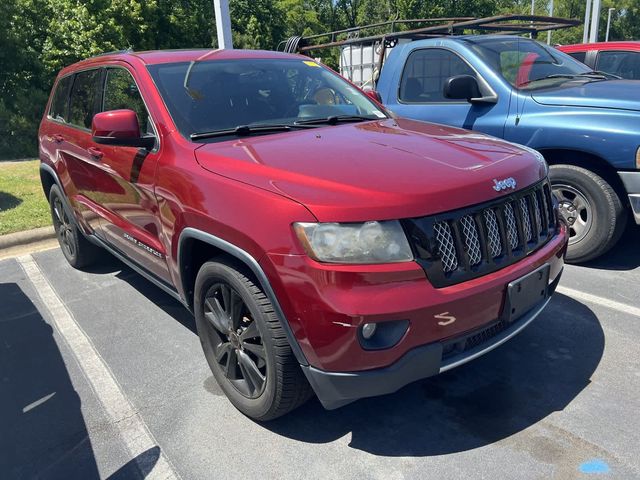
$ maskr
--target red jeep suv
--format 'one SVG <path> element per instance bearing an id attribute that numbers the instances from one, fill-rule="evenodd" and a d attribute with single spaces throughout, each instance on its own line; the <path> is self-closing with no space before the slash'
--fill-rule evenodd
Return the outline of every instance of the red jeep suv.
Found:
<path id="1" fill-rule="evenodd" d="M 197 50 L 190 51 L 118 52 L 92 58 L 63 69 L 58 76 L 39 131 L 41 177 L 63 254 L 78 269 L 95 260 L 99 249 L 105 249 L 184 304 L 194 314 L 204 354 L 221 388 L 237 408 L 254 419 L 269 420 L 296 408 L 314 392 L 326 408 L 336 408 L 360 398 L 393 392 L 410 382 L 454 368 L 502 344 L 529 324 L 545 307 L 560 278 L 567 241 L 566 227 L 560 223 L 547 179 L 548 165 L 535 151 L 472 132 L 398 118 L 334 72 L 306 57 L 265 51 Z"/>

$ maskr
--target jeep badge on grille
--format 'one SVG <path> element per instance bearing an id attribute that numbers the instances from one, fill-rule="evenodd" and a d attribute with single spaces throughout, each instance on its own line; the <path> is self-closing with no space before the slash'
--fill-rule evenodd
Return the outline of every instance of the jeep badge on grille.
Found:
<path id="1" fill-rule="evenodd" d="M 501 180 L 493 179 L 494 184 L 493 189 L 498 192 L 504 190 L 508 188 L 515 189 L 516 187 L 516 180 L 512 177 L 511 177 Z"/>

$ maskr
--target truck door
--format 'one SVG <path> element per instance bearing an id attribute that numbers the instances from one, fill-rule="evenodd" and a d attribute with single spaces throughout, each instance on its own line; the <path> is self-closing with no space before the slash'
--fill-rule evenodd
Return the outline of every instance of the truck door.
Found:
<path id="1" fill-rule="evenodd" d="M 408 56 L 402 72 L 398 79 L 396 93 L 390 95 L 386 105 L 399 116 L 479 131 L 502 138 L 504 131 L 504 121 L 508 111 L 503 103 L 470 103 L 466 101 L 445 98 L 443 91 L 446 80 L 455 75 L 471 75 L 479 80 L 479 74 L 454 51 L 442 47 L 426 47 L 413 50 Z"/>

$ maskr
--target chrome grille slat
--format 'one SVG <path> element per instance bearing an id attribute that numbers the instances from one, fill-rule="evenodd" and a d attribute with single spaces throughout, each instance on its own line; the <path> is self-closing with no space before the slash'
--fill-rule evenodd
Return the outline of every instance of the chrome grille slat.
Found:
<path id="1" fill-rule="evenodd" d="M 492 258 L 498 257 L 502 252 L 502 244 L 499 229 L 495 212 L 491 209 L 486 209 L 483 213 L 487 230 L 487 241 L 490 254 Z"/>
<path id="2" fill-rule="evenodd" d="M 443 266 L 443 270 L 446 272 L 452 272 L 458 268 L 458 260 L 454 241 L 449 224 L 444 222 L 434 224 L 435 238 L 438 248 L 438 252 L 441 258 Z"/>
<path id="3" fill-rule="evenodd" d="M 518 239 L 518 233 L 516 221 L 514 212 L 513 207 L 510 202 L 505 204 L 504 209 L 505 216 L 506 220 L 506 227 L 508 240 L 512 251 L 517 248 L 519 242 Z"/>
<path id="4" fill-rule="evenodd" d="M 534 192 L 532 195 L 534 212 L 537 228 L 537 235 L 540 236 L 542 232 L 543 228 L 542 221 L 542 215 L 540 207 L 540 203 L 538 199 L 538 192 Z"/>
<path id="5" fill-rule="evenodd" d="M 523 230 L 526 243 L 532 240 L 532 229 L 530 216 L 529 209 L 527 204 L 526 197 L 522 197 L 520 200 L 520 208 L 522 216 L 523 224 Z"/>
<path id="6" fill-rule="evenodd" d="M 482 259 L 481 248 L 476 223 L 472 216 L 466 215 L 460 219 L 460 221 L 464 238 L 470 265 L 476 265 L 480 263 Z"/>

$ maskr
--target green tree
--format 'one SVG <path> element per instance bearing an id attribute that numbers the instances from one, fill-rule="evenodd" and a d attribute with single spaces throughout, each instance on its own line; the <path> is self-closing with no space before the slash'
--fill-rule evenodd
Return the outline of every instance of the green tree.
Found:
<path id="1" fill-rule="evenodd" d="M 278 43 L 285 38 L 285 26 L 282 12 L 278 7 L 278 3 L 274 0 L 235 0 L 230 2 L 230 13 L 232 25 L 234 48 L 264 49 L 275 49 Z"/>

